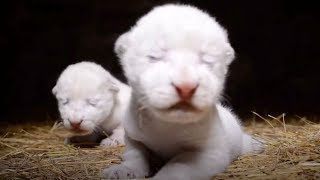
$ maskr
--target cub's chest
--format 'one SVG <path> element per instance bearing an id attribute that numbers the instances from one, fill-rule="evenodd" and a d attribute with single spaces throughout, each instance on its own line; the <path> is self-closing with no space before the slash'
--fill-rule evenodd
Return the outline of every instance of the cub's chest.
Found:
<path id="1" fill-rule="evenodd" d="M 177 124 L 173 124 L 160 122 L 154 122 L 143 122 L 138 126 L 139 130 L 138 140 L 144 144 L 151 150 L 162 157 L 169 158 L 181 152 L 190 150 L 194 150 L 201 147 L 205 144 L 207 140 L 206 133 L 203 133 L 201 126 L 193 126 Z"/>

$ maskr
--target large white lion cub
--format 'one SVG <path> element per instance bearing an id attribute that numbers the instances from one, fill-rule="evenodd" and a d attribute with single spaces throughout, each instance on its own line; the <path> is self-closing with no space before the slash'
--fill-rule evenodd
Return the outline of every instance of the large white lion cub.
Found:
<path id="1" fill-rule="evenodd" d="M 102 140 L 100 144 L 106 146 L 114 146 L 120 144 L 124 144 L 124 130 L 121 123 L 124 118 L 124 113 L 129 103 L 131 95 L 131 88 L 119 81 L 115 78 L 101 66 L 92 62 L 81 62 L 75 64 L 69 65 L 61 74 L 55 86 L 52 90 L 58 101 L 59 111 L 65 127 L 74 134 L 74 136 L 66 139 L 65 143 L 78 143 L 93 142 L 97 140 L 102 133 L 106 133 L 110 136 Z"/>
<path id="2" fill-rule="evenodd" d="M 229 109 L 220 105 L 219 100 L 223 90 L 225 78 L 228 70 L 228 66 L 234 58 L 234 51 L 229 42 L 225 29 L 206 13 L 194 7 L 186 5 L 164 5 L 156 8 L 141 18 L 131 30 L 121 36 L 116 42 L 115 50 L 121 60 L 125 74 L 133 90 L 130 105 L 124 122 L 126 147 L 121 164 L 111 166 L 103 171 L 104 177 L 114 179 L 141 178 L 152 175 L 156 171 L 152 179 L 161 180 L 198 180 L 209 179 L 214 175 L 225 170 L 232 161 L 242 154 L 262 149 L 262 145 L 244 132 L 239 123 L 236 116 L 231 113 Z"/>

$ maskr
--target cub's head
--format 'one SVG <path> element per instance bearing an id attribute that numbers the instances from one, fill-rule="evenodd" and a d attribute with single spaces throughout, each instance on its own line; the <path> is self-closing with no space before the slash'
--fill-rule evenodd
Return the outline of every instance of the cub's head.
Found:
<path id="1" fill-rule="evenodd" d="M 166 5 L 157 7 L 141 18 L 131 30 L 119 37 L 115 45 L 115 51 L 120 59 L 126 76 L 133 89 L 133 96 L 140 102 L 143 107 L 148 109 L 161 120 L 179 123 L 188 123 L 200 120 L 203 116 L 209 112 L 213 105 L 218 102 L 223 89 L 228 66 L 234 58 L 234 51 L 229 43 L 226 30 L 215 21 L 215 19 L 206 13 L 194 7 L 185 5 Z"/>
<path id="2" fill-rule="evenodd" d="M 70 65 L 62 72 L 55 86 L 52 90 L 58 101 L 59 111 L 65 127 L 75 134 L 84 135 L 93 132 L 99 124 L 108 118 L 113 108 L 115 101 L 114 97 L 118 90 L 113 81 L 113 79 L 110 74 L 99 65 L 91 62 L 81 62 L 76 64 Z"/>

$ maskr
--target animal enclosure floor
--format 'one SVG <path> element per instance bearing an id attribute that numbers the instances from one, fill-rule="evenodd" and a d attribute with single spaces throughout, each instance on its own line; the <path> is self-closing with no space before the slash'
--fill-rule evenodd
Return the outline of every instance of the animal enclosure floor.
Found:
<path id="1" fill-rule="evenodd" d="M 0 143 L 0 179 L 101 179 L 100 173 L 102 169 L 112 164 L 120 162 L 120 156 L 125 147 L 105 148 L 77 148 L 70 145 L 64 145 L 63 140 L 66 135 L 65 130 L 56 127 L 51 123 L 44 124 L 36 123 L 16 126 L 11 126 L 1 130 Z M 262 154 L 242 156 L 232 163 L 226 171 L 214 177 L 213 179 L 316 179 L 320 179 L 320 125 L 309 121 L 304 118 L 294 119 L 294 123 L 286 122 L 283 116 L 275 117 L 271 116 L 267 118 L 260 117 L 265 121 L 256 122 L 249 120 L 249 124 L 245 125 L 245 129 L 248 133 L 266 141 L 266 149 Z"/>

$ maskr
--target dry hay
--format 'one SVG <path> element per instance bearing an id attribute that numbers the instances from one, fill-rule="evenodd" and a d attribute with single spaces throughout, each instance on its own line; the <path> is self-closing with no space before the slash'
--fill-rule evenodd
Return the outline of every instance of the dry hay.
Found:
<path id="1" fill-rule="evenodd" d="M 125 147 L 109 148 L 78 148 L 68 145 L 63 145 L 63 140 L 66 135 L 66 132 L 51 125 L 37 125 L 11 126 L 6 132 L 2 132 L 0 143 L 0 179 L 101 179 L 100 173 L 103 168 L 112 164 L 120 162 L 120 155 Z M 218 175 L 213 179 L 320 179 L 320 125 L 309 121 L 304 118 L 294 118 L 291 123 L 281 115 L 277 117 L 270 116 L 266 118 L 254 113 L 265 121 L 261 122 L 252 121 L 246 126 L 246 130 L 258 138 L 263 139 L 266 143 L 266 151 L 261 154 L 255 155 L 246 155 L 240 157 L 230 165 L 227 171 Z"/>
<path id="2" fill-rule="evenodd" d="M 1 137 L 0 142 L 0 178 L 3 179 L 56 179 L 101 179 L 100 174 L 101 169 L 113 163 L 119 163 L 120 161 L 119 157 L 124 147 L 112 148 L 79 148 L 64 144 L 64 138 L 68 134 L 65 130 L 53 128 L 49 125 L 44 125 L 38 126 L 28 125 L 21 128 L 27 128 L 14 132 L 8 132 Z M 20 129 L 16 127 L 13 129 Z"/>

